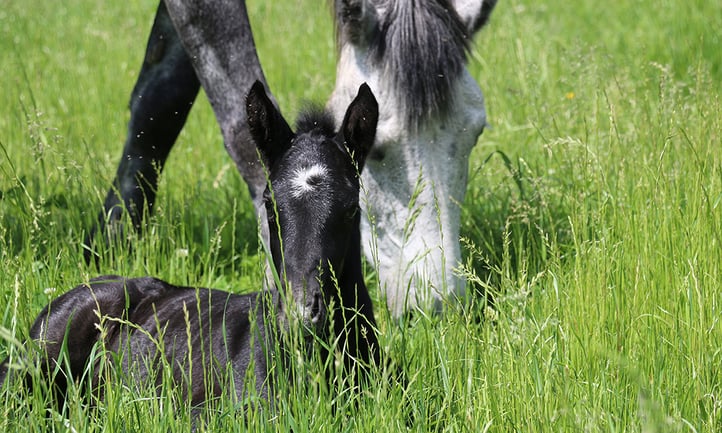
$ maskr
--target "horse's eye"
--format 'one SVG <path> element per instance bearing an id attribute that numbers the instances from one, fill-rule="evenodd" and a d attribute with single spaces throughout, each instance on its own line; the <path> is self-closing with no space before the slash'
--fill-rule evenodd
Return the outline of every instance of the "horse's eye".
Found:
<path id="1" fill-rule="evenodd" d="M 380 162 L 386 157 L 386 152 L 380 147 L 376 146 L 371 149 L 368 158 L 373 161 Z"/>

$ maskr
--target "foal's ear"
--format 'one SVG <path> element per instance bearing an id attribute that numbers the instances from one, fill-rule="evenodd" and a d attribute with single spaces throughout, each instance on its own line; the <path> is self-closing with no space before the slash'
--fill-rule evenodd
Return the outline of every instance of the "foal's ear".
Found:
<path id="1" fill-rule="evenodd" d="M 246 109 L 248 126 L 252 137 L 266 164 L 270 166 L 289 149 L 293 136 L 293 132 L 281 114 L 267 95 L 263 83 L 256 81 L 251 88 L 246 99 Z"/>
<path id="2" fill-rule="evenodd" d="M 363 167 L 366 157 L 374 142 L 379 114 L 377 101 L 368 85 L 365 83 L 360 86 L 357 97 L 352 101 L 347 110 L 340 131 L 343 135 L 344 143 L 353 154 L 356 163 L 360 172 Z"/>

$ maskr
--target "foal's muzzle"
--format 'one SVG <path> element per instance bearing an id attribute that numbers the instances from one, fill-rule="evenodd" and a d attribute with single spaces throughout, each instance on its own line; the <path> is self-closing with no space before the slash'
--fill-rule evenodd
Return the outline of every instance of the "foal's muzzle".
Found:
<path id="1" fill-rule="evenodd" d="M 304 325 L 316 329 L 321 323 L 325 315 L 325 308 L 323 298 L 320 293 L 315 293 L 315 294 L 307 296 L 306 302 L 298 305 Z"/>
<path id="2" fill-rule="evenodd" d="M 288 303 L 294 307 L 295 311 L 290 312 L 296 319 L 296 323 L 302 327 L 304 334 L 308 332 L 314 332 L 320 330 L 326 317 L 326 307 L 319 282 L 314 277 L 311 282 L 301 281 L 295 283 L 291 282 L 290 284 L 292 300 Z"/>

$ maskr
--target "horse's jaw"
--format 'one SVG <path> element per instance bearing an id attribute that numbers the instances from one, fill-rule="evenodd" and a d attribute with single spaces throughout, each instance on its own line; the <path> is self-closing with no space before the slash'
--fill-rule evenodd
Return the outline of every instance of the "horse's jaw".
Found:
<path id="1" fill-rule="evenodd" d="M 375 143 L 362 174 L 361 206 L 363 210 L 362 241 L 366 257 L 377 268 L 380 288 L 394 317 L 416 308 L 439 310 L 447 299 L 455 299 L 464 295 L 465 283 L 453 270 L 462 262 L 459 242 L 460 224 L 460 208 L 465 196 L 469 156 L 486 123 L 484 100 L 479 86 L 466 70 L 460 76 L 452 95 L 453 101 L 447 116 L 435 116 L 415 127 L 409 126 L 393 90 L 384 87 L 383 72 L 370 66 L 356 50 L 347 45 L 341 50 L 337 74 L 337 83 L 328 105 L 339 122 L 358 85 L 367 82 L 379 101 L 380 113 Z"/>

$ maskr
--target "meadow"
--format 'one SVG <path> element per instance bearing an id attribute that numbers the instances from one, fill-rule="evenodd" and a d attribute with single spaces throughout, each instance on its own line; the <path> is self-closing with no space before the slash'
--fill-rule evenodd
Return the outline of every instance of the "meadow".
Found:
<path id="1" fill-rule="evenodd" d="M 402 388 L 382 377 L 353 398 L 349 389 L 334 393 L 317 380 L 287 389 L 274 412 L 241 415 L 230 399 L 212 413 L 206 429 L 221 431 L 608 432 L 722 432 L 722 49 L 722 4 L 706 0 L 574 1 L 561 7 L 524 0 L 506 0 L 499 2 L 488 27 L 475 39 L 468 66 L 485 92 L 490 126 L 480 138 L 470 162 L 470 181 L 462 215 L 464 262 L 456 271 L 467 276 L 470 286 L 494 295 L 493 309 L 479 295 L 442 316 L 415 315 L 399 322 L 391 320 L 375 290 L 372 268 L 367 275 L 377 306 L 383 349 L 403 366 L 409 382 Z M 165 168 L 156 208 L 145 236 L 134 240 L 134 249 L 113 251 L 96 269 L 83 262 L 81 242 L 102 204 L 120 156 L 128 117 L 127 102 L 141 63 L 156 4 L 150 1 L 119 2 L 4 0 L 0 16 L 0 359 L 8 354 L 49 299 L 98 274 L 154 275 L 175 283 L 242 291 L 259 289 L 263 275 L 253 211 L 246 188 L 225 152 L 209 105 L 201 94 Z M 291 119 L 305 100 L 325 101 L 334 85 L 335 55 L 330 7 L 314 0 L 247 0 L 263 70 L 284 113 Z M 25 393 L 18 385 L 0 392 L 0 431 L 160 432 L 189 430 L 189 411 L 164 392 L 113 387 L 99 407 L 88 407 L 75 393 L 64 410 L 46 410 L 47 395 Z"/>

